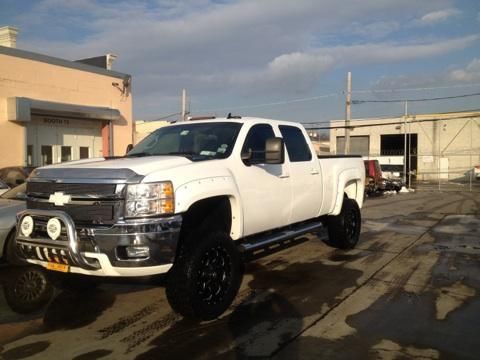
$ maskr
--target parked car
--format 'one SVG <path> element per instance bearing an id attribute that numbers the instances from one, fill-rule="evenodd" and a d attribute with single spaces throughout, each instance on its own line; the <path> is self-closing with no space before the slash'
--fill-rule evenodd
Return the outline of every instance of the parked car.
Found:
<path id="1" fill-rule="evenodd" d="M 1 195 L 9 190 L 10 188 L 6 183 L 0 180 L 0 195 Z"/>
<path id="2" fill-rule="evenodd" d="M 8 167 L 0 168 L 0 179 L 4 182 L 10 187 L 12 188 L 25 182 L 28 177 L 35 167 L 13 166 Z"/>
<path id="3" fill-rule="evenodd" d="M 16 255 L 15 242 L 16 214 L 26 208 L 26 183 L 25 183 L 11 189 L 0 196 L 0 259 L 5 262 L 6 261 L 13 263 L 19 263 L 20 261 Z"/>
<path id="4" fill-rule="evenodd" d="M 365 170 L 366 175 L 365 188 L 365 194 L 370 195 L 379 192 L 390 191 L 394 191 L 399 192 L 404 184 L 400 178 L 394 175 L 401 175 L 398 168 L 389 169 L 390 171 L 385 177 L 382 170 L 384 165 L 380 165 L 378 160 L 364 160 Z"/>
<path id="5" fill-rule="evenodd" d="M 476 165 L 474 168 L 474 176 L 476 180 L 480 180 L 480 165 Z"/>

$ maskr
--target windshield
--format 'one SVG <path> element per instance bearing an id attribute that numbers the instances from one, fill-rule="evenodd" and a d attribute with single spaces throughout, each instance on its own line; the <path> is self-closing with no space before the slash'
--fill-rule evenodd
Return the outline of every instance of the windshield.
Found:
<path id="1" fill-rule="evenodd" d="M 6 199 L 21 200 L 25 200 L 26 198 L 26 182 L 22 184 L 17 186 L 11 189 L 0 196 L 1 198 Z"/>
<path id="2" fill-rule="evenodd" d="M 227 158 L 231 153 L 242 124 L 231 122 L 224 122 L 212 123 L 208 123 L 182 124 L 160 128 L 152 133 L 143 140 L 127 153 L 126 157 L 165 155 L 175 155 L 184 156 L 193 161 Z"/>

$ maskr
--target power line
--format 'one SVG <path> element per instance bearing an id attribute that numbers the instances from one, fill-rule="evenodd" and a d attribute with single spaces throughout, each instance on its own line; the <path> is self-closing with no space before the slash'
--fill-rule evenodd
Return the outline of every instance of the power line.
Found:
<path id="1" fill-rule="evenodd" d="M 390 93 L 404 91 L 417 91 L 436 90 L 449 89 L 460 88 L 473 87 L 480 86 L 480 83 L 476 83 L 474 84 L 451 85 L 449 86 L 427 87 L 409 88 L 387 89 L 380 89 L 374 90 L 370 89 L 370 90 L 365 89 L 361 90 L 352 90 L 352 93 Z"/>
<path id="2" fill-rule="evenodd" d="M 258 104 L 238 106 L 234 107 L 228 107 L 213 109 L 202 109 L 196 111 L 198 112 L 211 112 L 220 111 L 235 110 L 242 109 L 255 108 L 273 106 L 282 105 L 300 102 L 304 102 L 318 100 L 326 98 L 333 97 L 341 95 L 340 93 L 332 93 L 328 94 L 321 95 L 305 98 L 300 98 L 274 102 Z"/>
<path id="3" fill-rule="evenodd" d="M 167 119 L 174 116 L 181 115 L 181 112 L 176 112 L 178 113 L 169 114 L 171 115 L 162 116 L 162 117 L 151 120 L 148 121 L 157 121 Z"/>
<path id="4" fill-rule="evenodd" d="M 467 94 L 452 96 L 438 97 L 432 98 L 410 99 L 402 99 L 380 100 L 352 100 L 352 104 L 359 105 L 357 104 L 372 103 L 392 103 L 407 102 L 405 101 L 412 102 L 420 102 L 433 101 L 450 99 L 463 98 L 469 97 L 480 96 L 480 93 L 470 93 L 472 94 Z"/>
<path id="5" fill-rule="evenodd" d="M 372 127 L 382 125 L 402 125 L 405 123 L 402 119 L 401 121 L 385 122 L 379 122 L 371 124 L 364 124 L 345 126 L 336 126 L 314 127 L 310 127 L 306 130 L 321 130 L 340 129 L 344 129 L 348 128 L 352 129 L 357 128 Z M 442 117 L 430 119 L 415 119 L 415 115 L 409 117 L 414 119 L 408 120 L 408 123 L 415 123 L 432 122 L 446 120 L 467 119 L 475 117 L 478 118 L 478 116 L 466 115 L 462 116 L 450 117 Z M 470 110 L 473 111 L 471 112 L 480 110 Z"/>

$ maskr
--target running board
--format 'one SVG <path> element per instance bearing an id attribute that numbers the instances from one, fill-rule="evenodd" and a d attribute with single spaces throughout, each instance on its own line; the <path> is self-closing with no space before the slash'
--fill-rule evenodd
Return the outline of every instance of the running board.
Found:
<path id="1" fill-rule="evenodd" d="M 320 220 L 317 222 L 311 222 L 307 224 L 303 224 L 290 227 L 288 229 L 272 234 L 261 235 L 246 239 L 243 243 L 239 245 L 240 251 L 246 253 L 253 253 L 259 250 L 271 249 L 271 247 L 281 245 L 287 241 L 297 238 L 308 233 L 326 229 Z"/>

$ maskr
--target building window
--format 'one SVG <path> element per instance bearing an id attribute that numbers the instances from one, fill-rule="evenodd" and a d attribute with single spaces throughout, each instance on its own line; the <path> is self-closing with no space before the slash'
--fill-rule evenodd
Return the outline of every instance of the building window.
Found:
<path id="1" fill-rule="evenodd" d="M 61 162 L 71 161 L 72 159 L 72 148 L 69 146 L 62 146 L 61 149 Z"/>
<path id="2" fill-rule="evenodd" d="M 80 147 L 79 150 L 80 155 L 80 159 L 85 159 L 89 158 L 89 147 Z"/>
<path id="3" fill-rule="evenodd" d="M 33 145 L 27 145 L 27 166 L 33 166 Z"/>
<path id="4" fill-rule="evenodd" d="M 41 152 L 42 166 L 45 165 L 49 165 L 53 163 L 53 153 L 52 155 L 53 147 L 50 145 L 42 145 L 41 148 Z"/>

